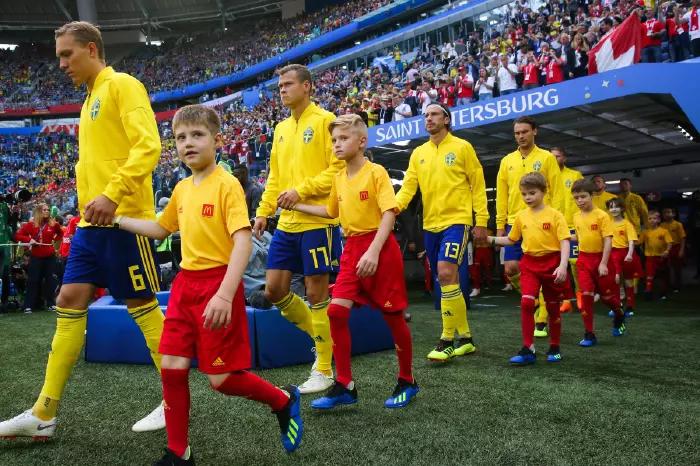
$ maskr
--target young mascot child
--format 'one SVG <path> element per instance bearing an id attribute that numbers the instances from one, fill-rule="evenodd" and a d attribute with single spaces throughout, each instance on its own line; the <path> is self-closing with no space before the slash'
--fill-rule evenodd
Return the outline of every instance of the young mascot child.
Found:
<path id="1" fill-rule="evenodd" d="M 626 302 L 625 317 L 633 316 L 636 303 L 634 280 L 643 277 L 641 262 L 635 251 L 635 244 L 639 239 L 634 225 L 624 217 L 624 202 L 618 198 L 607 201 L 606 205 L 612 218 L 613 235 L 610 259 L 616 273 L 616 281 L 620 284 L 624 284 Z M 610 311 L 610 316 L 614 318 L 614 311 Z"/>
<path id="2" fill-rule="evenodd" d="M 398 208 L 389 176 L 384 168 L 367 160 L 364 155 L 367 138 L 367 127 L 358 115 L 342 115 L 329 125 L 336 157 L 345 162 L 346 167 L 336 174 L 327 206 L 295 205 L 296 210 L 321 217 L 334 218 L 339 217 L 347 241 L 340 260 L 340 271 L 334 287 L 332 300 L 328 311 L 336 370 L 336 382 L 324 397 L 314 400 L 310 405 L 316 409 L 328 409 L 357 402 L 357 390 L 353 381 L 351 369 L 351 337 L 348 324 L 351 308 L 358 304 L 369 304 L 381 310 L 393 336 L 399 364 L 398 382 L 392 395 L 385 402 L 386 408 L 400 408 L 405 406 L 415 397 L 419 390 L 412 373 L 412 341 L 410 331 L 403 317 L 403 311 L 407 306 L 402 254 L 392 232 Z"/>
<path id="3" fill-rule="evenodd" d="M 217 166 L 215 159 L 216 146 L 221 143 L 220 119 L 213 109 L 200 105 L 189 105 L 178 110 L 172 122 L 178 156 L 192 171 L 192 175 L 177 184 L 167 207 L 157 221 L 140 220 L 118 216 L 114 223 L 122 229 L 161 240 L 179 229 L 182 239 L 182 268 L 173 282 L 160 348 L 163 355 L 162 378 L 168 446 L 164 457 L 155 465 L 186 465 L 195 464 L 188 442 L 190 400 L 188 376 L 191 359 L 198 358 L 200 372 L 206 374 L 213 388 L 227 395 L 243 397 L 267 404 L 278 417 L 283 447 L 290 453 L 301 444 L 303 429 L 298 388 L 289 385 L 284 391 L 248 371 L 251 359 L 242 283 L 241 279 L 251 251 L 251 231 L 244 193 L 237 179 Z"/>
<path id="4" fill-rule="evenodd" d="M 512 228 L 506 237 L 488 237 L 492 245 L 510 246 L 522 239 L 522 247 L 524 254 L 520 262 L 521 306 L 521 322 L 523 346 L 519 353 L 510 359 L 510 363 L 516 365 L 535 364 L 536 358 L 533 333 L 535 326 L 535 302 L 541 288 L 544 297 L 548 318 L 550 345 L 547 355 L 547 362 L 559 362 L 562 358 L 560 347 L 561 323 L 560 306 L 564 296 L 570 245 L 569 241 L 570 235 L 566 220 L 562 213 L 543 203 L 548 183 L 540 172 L 532 172 L 522 177 L 519 184 L 523 199 L 528 208 L 521 211 L 517 214 Z"/>
<path id="5" fill-rule="evenodd" d="M 666 294 L 668 290 L 668 259 L 673 243 L 673 239 L 670 233 L 664 228 L 660 226 L 661 218 L 659 211 L 651 209 L 648 214 L 649 228 L 643 231 L 640 238 L 640 243 L 643 245 L 645 258 L 645 272 L 646 278 L 645 299 L 649 301 L 653 299 L 653 286 L 655 277 L 659 276 L 661 283 L 660 293 L 661 299 L 666 299 Z"/>
<path id="6" fill-rule="evenodd" d="M 670 282 L 674 292 L 680 291 L 683 265 L 685 253 L 686 233 L 682 223 L 674 219 L 676 216 L 673 208 L 667 207 L 662 210 L 663 221 L 659 226 L 668 230 L 672 238 L 672 244 L 668 259 L 669 265 Z"/>
<path id="7" fill-rule="evenodd" d="M 613 264 L 609 260 L 612 247 L 613 230 L 611 217 L 604 211 L 593 206 L 593 194 L 595 187 L 593 183 L 584 179 L 575 181 L 571 189 L 575 201 L 580 211 L 574 214 L 573 220 L 576 233 L 576 238 L 579 244 L 579 254 L 577 262 L 577 270 L 579 286 L 582 293 L 582 306 L 581 313 L 585 330 L 584 337 L 578 344 L 583 347 L 591 347 L 597 344 L 597 338 L 594 329 L 594 298 L 596 291 L 600 294 L 602 302 L 608 306 L 614 313 L 612 336 L 620 336 L 625 333 L 624 314 L 621 307 L 619 287 L 615 280 L 616 272 Z"/>

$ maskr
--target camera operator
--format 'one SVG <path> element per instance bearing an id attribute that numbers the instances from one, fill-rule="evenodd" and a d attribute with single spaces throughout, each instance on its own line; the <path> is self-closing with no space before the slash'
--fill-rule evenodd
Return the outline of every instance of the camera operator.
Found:
<path id="1" fill-rule="evenodd" d="M 24 302 L 25 313 L 31 313 L 37 302 L 39 294 L 43 295 L 47 309 L 54 306 L 56 289 L 55 277 L 56 269 L 56 249 L 53 242 L 62 241 L 63 233 L 61 227 L 50 215 L 50 210 L 47 204 L 39 203 L 34 207 L 32 219 L 22 225 L 15 235 L 15 240 L 19 242 L 28 243 L 31 254 L 28 273 L 28 284 Z"/>
<path id="2" fill-rule="evenodd" d="M 10 278 L 10 271 L 11 247 L 10 243 L 19 218 L 17 206 L 10 207 L 4 198 L 0 198 L 0 246 L 0 275 L 2 282 L 2 286 L 0 292 L 0 313 L 7 311 L 7 306 L 9 298 Z"/>

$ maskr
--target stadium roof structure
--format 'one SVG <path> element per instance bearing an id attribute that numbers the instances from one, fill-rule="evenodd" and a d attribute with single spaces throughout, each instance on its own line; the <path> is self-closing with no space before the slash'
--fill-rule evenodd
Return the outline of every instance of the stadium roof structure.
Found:
<path id="1" fill-rule="evenodd" d="M 51 39 L 53 30 L 68 21 L 83 19 L 85 15 L 95 14 L 99 25 L 104 30 L 131 30 L 136 29 L 176 33 L 188 32 L 215 24 L 220 25 L 223 18 L 227 22 L 268 14 L 281 12 L 282 0 L 46 0 L 16 1 L 2 0 L 0 4 L 0 36 L 7 37 L 14 35 L 19 40 L 40 40 L 48 35 Z"/>
<path id="2" fill-rule="evenodd" d="M 654 170 L 658 177 L 666 177 L 667 187 L 700 187 L 700 104 L 696 97 L 698 84 L 683 80 L 687 73 L 697 73 L 700 62 L 680 64 L 640 65 L 509 95 L 484 103 L 478 103 L 453 110 L 454 134 L 467 140 L 473 145 L 484 167 L 487 180 L 495 178 L 501 158 L 516 149 L 512 128 L 513 120 L 522 114 L 532 115 L 539 124 L 537 140 L 544 148 L 563 147 L 569 155 L 569 165 L 587 174 L 605 173 L 634 178 L 642 171 Z M 412 150 L 427 140 L 421 116 L 401 122 L 370 129 L 370 144 L 376 161 L 389 168 L 405 170 Z M 664 84 L 664 89 L 649 92 L 636 81 L 661 73 L 673 73 L 682 89 L 674 89 L 672 82 Z M 648 184 L 651 190 L 661 181 L 657 179 Z M 389 144 L 381 144 L 387 140 L 395 141 Z"/>

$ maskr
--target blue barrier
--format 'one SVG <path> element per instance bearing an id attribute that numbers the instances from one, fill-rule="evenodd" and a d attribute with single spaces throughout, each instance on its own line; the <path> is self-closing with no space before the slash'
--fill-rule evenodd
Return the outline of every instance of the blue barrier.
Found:
<path id="1" fill-rule="evenodd" d="M 142 333 L 128 313 L 126 306 L 109 295 L 98 300 L 89 307 L 88 314 L 85 351 L 86 362 L 141 364 L 151 364 L 151 358 Z M 251 349 L 251 368 L 273 368 L 312 362 L 314 360 L 313 343 L 309 337 L 280 315 L 278 309 L 264 310 L 248 307 L 247 312 L 249 336 Z M 353 309 L 350 319 L 350 327 L 353 339 L 352 344 L 352 354 L 361 354 L 385 350 L 393 348 L 393 340 L 389 329 L 380 313 L 367 307 Z M 165 314 L 170 292 L 162 292 L 157 294 L 158 303 Z"/>
<path id="2" fill-rule="evenodd" d="M 256 324 L 256 336 L 259 368 L 272 368 L 314 362 L 313 342 L 306 334 L 282 317 L 277 309 L 267 310 L 259 310 L 255 312 Z M 392 335 L 380 312 L 366 306 L 352 309 L 350 317 L 350 329 L 352 337 L 352 354 L 362 354 L 386 350 L 394 347 Z"/>
<path id="3" fill-rule="evenodd" d="M 86 362 L 111 363 L 142 364 L 151 364 L 152 360 L 144 338 L 139 328 L 130 316 L 125 305 L 110 296 L 105 296 L 94 302 L 88 309 L 85 351 L 85 358 Z M 251 351 L 251 367 L 256 367 L 255 352 L 255 324 L 254 309 L 248 307 L 247 312 L 249 336 Z M 156 297 L 161 308 L 165 315 L 170 292 L 159 292 Z"/>

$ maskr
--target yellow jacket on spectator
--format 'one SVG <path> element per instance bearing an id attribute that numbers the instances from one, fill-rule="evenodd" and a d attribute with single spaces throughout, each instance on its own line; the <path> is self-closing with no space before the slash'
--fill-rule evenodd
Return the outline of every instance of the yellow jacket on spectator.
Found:
<path id="1" fill-rule="evenodd" d="M 404 210 L 411 201 L 419 186 L 422 194 L 423 204 L 423 228 L 428 231 L 435 232 L 441 231 L 450 226 L 459 224 L 474 225 L 473 212 L 476 219 L 476 226 L 486 227 L 489 218 L 483 169 L 471 144 L 465 140 L 448 133 L 444 140 L 437 146 L 430 140 L 415 149 L 410 158 L 408 169 L 404 177 L 403 184 L 397 195 L 397 203 L 400 210 Z"/>
<path id="2" fill-rule="evenodd" d="M 525 158 L 517 149 L 507 155 L 501 160 L 497 178 L 496 206 L 497 210 L 496 223 L 497 229 L 505 229 L 506 224 L 512 225 L 517 214 L 526 207 L 519 188 L 520 179 L 526 174 L 532 172 L 540 172 L 547 181 L 548 188 L 544 200 L 546 204 L 564 213 L 563 200 L 563 186 L 560 180 L 560 169 L 555 157 L 549 151 L 542 149 L 535 145 L 529 154 Z"/>
<path id="3" fill-rule="evenodd" d="M 154 219 L 155 211 L 151 175 L 159 160 L 161 151 L 160 139 L 156 122 L 145 87 L 136 78 L 124 73 L 117 73 L 109 66 L 99 73 L 82 106 L 80 117 L 79 142 L 79 159 L 75 167 L 78 198 L 80 213 L 84 217 L 86 204 L 102 193 L 119 205 L 115 214 L 144 219 Z M 87 226 L 87 222 L 81 220 L 79 226 Z"/>
<path id="4" fill-rule="evenodd" d="M 292 189 L 297 191 L 303 203 L 313 205 L 326 205 L 335 174 L 346 165 L 334 156 L 328 126 L 335 116 L 312 103 L 304 111 L 297 122 L 292 115 L 278 124 L 274 132 L 274 141 L 271 149 L 269 173 L 265 188 L 256 215 L 267 217 L 274 215 L 277 209 L 277 199 L 280 193 Z M 295 211 L 284 210 L 281 214 L 278 224 L 280 230 L 290 233 L 296 233 L 338 224 L 338 220 L 322 218 Z"/>

